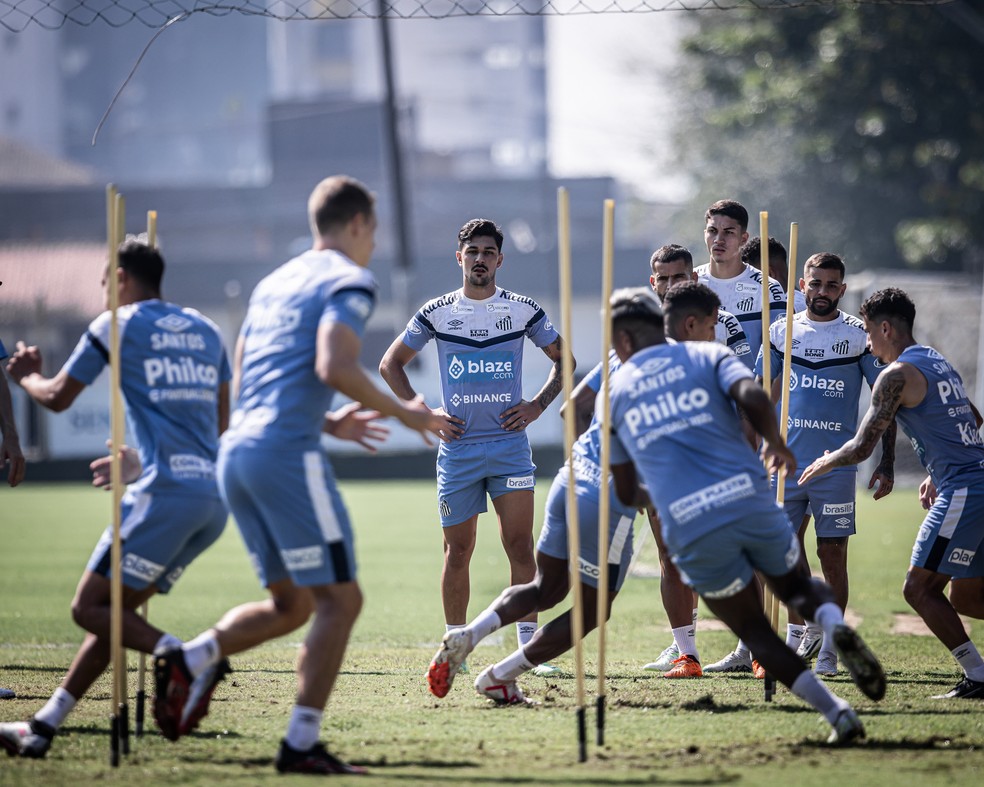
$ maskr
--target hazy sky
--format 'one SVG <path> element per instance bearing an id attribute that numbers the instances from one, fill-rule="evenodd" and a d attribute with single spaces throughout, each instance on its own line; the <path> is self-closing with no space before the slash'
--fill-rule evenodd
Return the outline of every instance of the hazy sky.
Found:
<path id="1" fill-rule="evenodd" d="M 673 160 L 672 151 L 667 150 L 666 121 L 672 107 L 669 96 L 662 90 L 669 69 L 675 61 L 676 43 L 687 23 L 686 15 L 678 11 L 640 14 L 617 14 L 547 17 L 548 97 L 550 116 L 550 157 L 552 171 L 558 175 L 614 175 L 636 186 L 647 195 L 656 197 L 677 196 L 684 187 L 676 174 L 657 167 L 647 150 L 661 151 L 663 159 Z"/>

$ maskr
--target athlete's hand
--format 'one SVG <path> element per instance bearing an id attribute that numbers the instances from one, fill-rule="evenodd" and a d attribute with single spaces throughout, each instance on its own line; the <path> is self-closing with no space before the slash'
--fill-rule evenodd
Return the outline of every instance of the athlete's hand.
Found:
<path id="1" fill-rule="evenodd" d="M 877 482 L 877 488 L 873 495 L 873 500 L 878 500 L 884 498 L 892 492 L 894 487 L 894 467 L 879 464 L 875 469 L 868 483 L 868 489 L 874 489 Z"/>
<path id="2" fill-rule="evenodd" d="M 398 418 L 404 425 L 420 433 L 427 445 L 433 445 L 433 441 L 429 437 L 430 432 L 446 443 L 454 439 L 459 439 L 462 431 L 456 424 L 464 424 L 462 420 L 448 414 L 440 408 L 433 410 L 425 404 L 423 394 L 418 394 L 414 399 L 407 402 Z"/>
<path id="3" fill-rule="evenodd" d="M 333 437 L 358 443 L 372 453 L 377 452 L 377 444 L 384 443 L 390 432 L 388 427 L 376 422 L 383 417 L 377 410 L 362 410 L 360 402 L 351 402 L 333 411 L 325 414 L 325 422 L 323 430 Z"/>
<path id="4" fill-rule="evenodd" d="M 8 483 L 10 487 L 15 487 L 24 479 L 26 468 L 26 461 L 18 440 L 12 435 L 4 438 L 0 444 L 0 467 L 8 466 Z"/>
<path id="5" fill-rule="evenodd" d="M 784 469 L 787 476 L 792 475 L 796 469 L 796 460 L 789 448 L 781 440 L 777 445 L 763 439 L 761 453 L 762 459 L 769 474 L 778 474 L 780 469 Z"/>
<path id="6" fill-rule="evenodd" d="M 122 445 L 120 449 L 121 469 L 121 479 L 125 485 L 136 481 L 142 473 L 142 468 L 138 452 L 132 447 Z M 92 486 L 99 488 L 111 489 L 111 456 L 105 456 L 96 459 L 90 463 L 89 467 L 93 474 Z M 107 441 L 108 448 L 111 442 Z"/>
<path id="7" fill-rule="evenodd" d="M 22 341 L 17 341 L 16 350 L 9 358 L 6 367 L 7 373 L 18 383 L 25 377 L 31 374 L 40 373 L 42 368 L 42 358 L 38 346 L 28 346 Z"/>
<path id="8" fill-rule="evenodd" d="M 502 428 L 511 431 L 522 431 L 542 414 L 542 410 L 538 404 L 521 400 L 520 403 L 503 412 L 500 416 L 502 423 Z"/>
<path id="9" fill-rule="evenodd" d="M 798 484 L 801 486 L 814 478 L 829 472 L 832 468 L 828 461 L 829 451 L 825 451 L 823 456 L 819 457 L 810 464 L 803 472 L 798 480 Z"/>
<path id="10" fill-rule="evenodd" d="M 458 417 L 448 413 L 441 407 L 432 410 L 432 413 L 441 417 L 445 420 L 444 424 L 436 434 L 443 442 L 451 442 L 459 439 L 463 436 L 465 421 Z"/>
<path id="11" fill-rule="evenodd" d="M 930 476 L 927 476 L 925 480 L 919 485 L 919 499 L 920 503 L 925 510 L 929 510 L 935 502 L 937 495 L 937 489 Z"/>

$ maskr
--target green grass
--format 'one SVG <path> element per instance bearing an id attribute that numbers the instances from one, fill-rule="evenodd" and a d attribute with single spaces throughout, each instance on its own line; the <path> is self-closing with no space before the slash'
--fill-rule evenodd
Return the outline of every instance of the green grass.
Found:
<path id="1" fill-rule="evenodd" d="M 638 670 L 670 641 L 655 579 L 630 577 L 619 597 L 609 629 L 606 745 L 589 745 L 589 762 L 576 764 L 573 678 L 523 680 L 527 693 L 542 703 L 536 708 L 496 708 L 477 697 L 463 679 L 443 701 L 427 694 L 421 676 L 444 629 L 437 588 L 442 548 L 432 483 L 359 482 L 342 485 L 356 524 L 365 606 L 325 720 L 325 738 L 342 757 L 370 766 L 373 776 L 359 783 L 447 784 L 507 782 L 521 784 L 826 784 L 843 779 L 859 785 L 918 781 L 925 784 L 979 784 L 984 773 L 984 704 L 932 701 L 929 696 L 949 688 L 959 676 L 953 660 L 933 637 L 892 634 L 894 616 L 909 612 L 900 591 L 920 513 L 913 491 L 900 490 L 883 502 L 860 501 L 860 532 L 851 546 L 851 607 L 868 642 L 880 655 L 891 678 L 887 697 L 878 705 L 863 698 L 845 676 L 830 680 L 830 685 L 860 709 L 869 739 L 853 749 L 831 750 L 819 745 L 827 733 L 817 714 L 782 689 L 772 704 L 762 702 L 762 683 L 743 676 L 671 682 Z M 108 767 L 109 683 L 102 679 L 70 716 L 46 761 L 0 759 L 0 785 L 119 783 L 138 781 L 142 784 L 307 783 L 277 776 L 271 762 L 292 705 L 298 633 L 233 658 L 234 676 L 218 689 L 210 714 L 195 734 L 173 744 L 152 733 L 141 739 L 119 769 Z M 3 492 L 0 545 L 0 684 L 17 690 L 18 699 L 0 703 L 0 721 L 28 718 L 57 686 L 82 638 L 68 614 L 74 587 L 106 519 L 108 496 L 82 486 L 29 484 Z M 183 638 L 195 635 L 235 604 L 262 596 L 232 523 L 222 539 L 191 568 L 169 597 L 151 602 L 153 622 Z M 507 573 L 493 518 L 484 517 L 474 560 L 471 614 L 477 613 L 502 589 Z M 515 648 L 514 629 L 510 627 L 479 647 L 470 661 L 477 669 Z M 721 657 L 734 643 L 733 636 L 705 625 L 698 638 L 705 662 Z M 586 639 L 589 703 L 596 693 L 597 639 Z M 655 564 L 655 549 L 646 535 L 639 562 Z M 135 683 L 135 657 L 131 657 L 131 690 Z"/>

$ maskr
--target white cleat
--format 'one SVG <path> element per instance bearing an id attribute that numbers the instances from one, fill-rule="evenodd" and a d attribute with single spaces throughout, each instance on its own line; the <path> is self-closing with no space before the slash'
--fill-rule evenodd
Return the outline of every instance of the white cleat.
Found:
<path id="1" fill-rule="evenodd" d="M 470 634 L 463 628 L 449 630 L 444 636 L 441 647 L 435 655 L 428 668 L 426 676 L 430 692 L 440 698 L 446 696 L 450 689 L 456 675 L 461 671 L 467 657 L 473 648 Z"/>
<path id="2" fill-rule="evenodd" d="M 835 652 L 829 651 L 821 650 L 817 658 L 814 671 L 818 676 L 827 677 L 835 677 L 838 673 L 838 658 Z"/>
<path id="3" fill-rule="evenodd" d="M 679 650 L 675 641 L 662 651 L 657 659 L 653 662 L 645 664 L 642 668 L 644 670 L 664 673 L 672 668 L 674 663 L 680 656 Z"/>
<path id="4" fill-rule="evenodd" d="M 809 664 L 820 652 L 824 635 L 822 630 L 815 630 L 807 628 L 797 649 L 796 654 Z"/>
<path id="5" fill-rule="evenodd" d="M 516 704 L 531 705 L 535 703 L 527 699 L 514 680 L 504 680 L 494 677 L 491 665 L 479 675 L 475 682 L 475 689 L 479 694 L 492 700 L 499 705 L 511 705 Z"/>
<path id="6" fill-rule="evenodd" d="M 557 677 L 563 674 L 563 670 L 555 665 L 547 663 L 543 663 L 539 665 L 536 665 L 531 671 L 532 674 L 538 677 L 545 678 Z"/>
<path id="7" fill-rule="evenodd" d="M 832 726 L 832 730 L 827 740 L 827 745 L 842 746 L 865 737 L 864 727 L 853 708 L 847 707 L 840 712 Z"/>
<path id="8" fill-rule="evenodd" d="M 740 653 L 733 651 L 719 661 L 702 668 L 704 673 L 753 673 L 751 654 L 747 653 Z"/>

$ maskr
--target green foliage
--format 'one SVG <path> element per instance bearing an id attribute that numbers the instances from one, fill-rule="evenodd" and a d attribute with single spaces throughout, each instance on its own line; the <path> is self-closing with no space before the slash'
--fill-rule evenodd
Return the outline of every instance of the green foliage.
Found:
<path id="1" fill-rule="evenodd" d="M 638 669 L 670 642 L 656 579 L 631 576 L 617 600 L 608 635 L 606 745 L 594 746 L 594 712 L 589 710 L 589 762 L 576 764 L 575 688 L 569 655 L 558 662 L 569 674 L 553 679 L 525 678 L 524 689 L 542 704 L 533 708 L 494 708 L 474 695 L 464 677 L 443 701 L 426 694 L 422 674 L 444 630 L 438 593 L 441 542 L 432 483 L 362 482 L 343 485 L 357 530 L 360 576 L 367 600 L 324 721 L 325 738 L 341 756 L 370 767 L 373 775 L 359 784 L 452 784 L 499 783 L 613 785 L 726 783 L 820 785 L 848 777 L 855 784 L 883 784 L 900 778 L 925 783 L 978 783 L 984 766 L 984 721 L 979 702 L 935 702 L 928 697 L 952 686 L 958 674 L 952 659 L 933 637 L 892 635 L 895 616 L 908 610 L 899 592 L 921 513 L 912 490 L 900 490 L 877 504 L 861 494 L 858 535 L 851 542 L 852 612 L 890 674 L 888 696 L 878 705 L 865 700 L 844 675 L 828 681 L 833 690 L 857 705 L 870 739 L 851 750 L 830 750 L 820 744 L 827 732 L 818 715 L 782 688 L 771 705 L 762 701 L 762 684 L 745 675 L 670 682 Z M 211 712 L 194 734 L 172 745 L 150 730 L 117 771 L 107 765 L 110 682 L 103 677 L 71 715 L 46 761 L 0 758 L 0 785 L 122 784 L 185 785 L 310 783 L 310 779 L 278 777 L 271 763 L 295 695 L 293 668 L 302 631 L 233 658 L 234 674 L 218 688 Z M 19 699 L 0 702 L 0 722 L 27 718 L 46 700 L 66 670 L 82 636 L 70 621 L 69 605 L 75 582 L 102 528 L 109 497 L 81 486 L 30 486 L 4 493 L 0 578 L 0 684 L 16 689 Z M 151 601 L 151 620 L 184 638 L 196 634 L 234 604 L 263 597 L 233 525 L 190 570 L 168 597 Z M 473 558 L 472 615 L 499 593 L 508 573 L 492 516 L 480 520 L 479 545 Z M 735 642 L 702 609 L 698 639 L 705 661 L 721 657 Z M 512 651 L 516 636 L 509 626 L 480 645 L 471 658 L 472 673 Z M 597 636 L 586 639 L 587 699 L 593 708 L 597 670 Z M 640 566 L 656 565 L 655 550 L 649 533 L 637 533 Z M 130 689 L 135 690 L 137 657 L 130 655 Z"/>
<path id="2" fill-rule="evenodd" d="M 837 6 L 770 13 L 747 11 L 699 16 L 697 31 L 685 40 L 680 85 L 678 128 L 686 168 L 697 180 L 698 194 L 688 209 L 691 220 L 716 198 L 735 197 L 752 210 L 767 210 L 786 221 L 799 221 L 805 237 L 801 259 L 817 250 L 846 252 L 851 268 L 908 266 L 937 269 L 971 269 L 979 263 L 974 251 L 984 240 L 980 219 L 984 198 L 984 43 L 936 7 Z M 783 239 L 775 222 L 772 233 Z"/>

